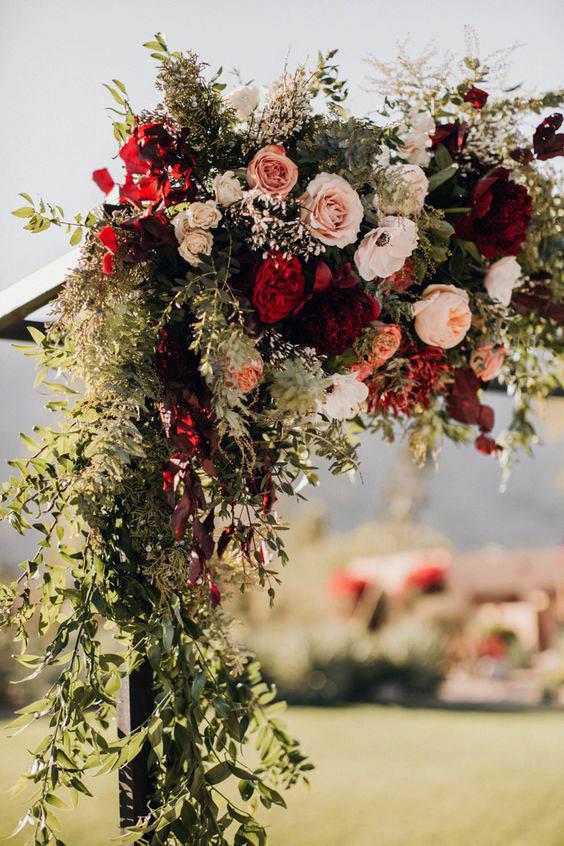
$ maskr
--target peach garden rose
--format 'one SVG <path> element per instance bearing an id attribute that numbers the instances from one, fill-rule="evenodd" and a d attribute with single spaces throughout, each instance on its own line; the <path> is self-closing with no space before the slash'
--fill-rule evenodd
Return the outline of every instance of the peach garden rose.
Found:
<path id="1" fill-rule="evenodd" d="M 434 284 L 427 287 L 423 292 L 421 300 L 413 304 L 412 311 L 415 321 L 415 330 L 420 339 L 425 343 L 431 346 L 448 349 L 458 345 L 464 338 L 471 324 L 472 315 L 469 305 L 468 292 L 453 285 L 441 284 Z"/>
<path id="2" fill-rule="evenodd" d="M 503 365 L 505 358 L 505 347 L 501 344 L 497 344 L 492 341 L 483 341 L 476 346 L 471 355 L 470 361 L 470 365 L 478 377 L 483 381 L 488 381 L 494 379 L 499 373 Z"/>
<path id="3" fill-rule="evenodd" d="M 273 144 L 264 147 L 256 153 L 247 168 L 247 181 L 251 188 L 259 188 L 266 193 L 285 197 L 296 184 L 298 176 L 298 169 L 295 163 L 286 155 L 283 147 Z"/>

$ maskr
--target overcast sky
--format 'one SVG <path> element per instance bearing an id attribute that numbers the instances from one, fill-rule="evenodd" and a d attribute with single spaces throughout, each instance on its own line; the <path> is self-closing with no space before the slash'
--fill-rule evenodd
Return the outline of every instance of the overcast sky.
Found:
<path id="1" fill-rule="evenodd" d="M 101 83 L 115 77 L 126 83 L 134 109 L 149 106 L 157 100 L 153 86 L 155 62 L 141 45 L 157 31 L 165 32 L 172 49 L 193 49 L 213 67 L 240 68 L 244 79 L 254 78 L 259 84 L 268 84 L 279 74 L 288 52 L 292 63 L 338 46 L 343 73 L 350 81 L 352 111 L 359 114 L 375 108 L 374 96 L 363 90 L 368 69 L 364 61 L 370 53 L 388 61 L 394 55 L 396 42 L 407 38 L 415 55 L 431 42 L 461 54 L 464 48 L 464 24 L 471 24 L 478 34 L 483 56 L 517 42 L 523 45 L 514 54 L 509 82 L 523 82 L 529 92 L 562 85 L 563 3 L 552 0 L 502 2 L 493 0 L 415 2 L 411 0 L 306 0 L 196 0 L 0 0 L 0 77 L 2 81 L 2 130 L 0 136 L 1 186 L 0 242 L 2 249 L 0 288 L 5 287 L 69 249 L 62 233 L 50 232 L 32 237 L 8 211 L 18 205 L 17 193 L 22 190 L 62 205 L 68 215 L 85 210 L 100 201 L 100 194 L 89 178 L 93 169 L 111 165 L 116 149 L 106 108 L 111 102 Z M 5 342 L 0 342 L 2 361 L 0 372 L 0 460 L 17 449 L 17 431 L 29 429 L 41 414 L 41 398 L 31 393 L 32 371 Z M 547 449 L 534 469 L 529 461 L 516 475 L 511 500 L 499 506 L 518 514 L 522 503 L 530 494 L 532 477 L 537 490 L 546 480 L 546 506 L 538 500 L 527 523 L 538 526 L 536 536 L 521 530 L 519 542 L 557 539 L 558 510 L 554 507 L 558 461 L 554 446 Z M 461 476 L 462 461 L 485 462 L 470 451 L 465 459 L 451 457 L 435 486 L 447 512 L 454 504 L 445 488 L 448 479 Z M 482 508 L 475 521 L 477 539 L 495 539 L 494 521 L 487 525 L 487 508 Z M 497 478 L 495 469 L 476 464 L 473 478 L 487 478 L 493 493 Z M 378 472 L 373 465 L 368 478 L 376 484 Z"/>

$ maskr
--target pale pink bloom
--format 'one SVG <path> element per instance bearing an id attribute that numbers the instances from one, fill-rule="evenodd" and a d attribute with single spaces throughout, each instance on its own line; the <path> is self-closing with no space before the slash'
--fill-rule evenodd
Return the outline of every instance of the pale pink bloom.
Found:
<path id="1" fill-rule="evenodd" d="M 357 193 L 342 176 L 321 172 L 309 184 L 305 193 L 300 199 L 302 206 L 302 218 L 308 226 L 312 235 L 324 244 L 341 248 L 351 244 L 356 240 L 364 212 L 361 201 Z"/>
<path id="2" fill-rule="evenodd" d="M 514 256 L 505 256 L 492 264 L 486 273 L 484 279 L 484 287 L 491 298 L 500 302 L 507 307 L 511 300 L 513 290 L 517 285 L 519 281 L 521 273 L 521 268 L 517 260 Z"/>
<path id="3" fill-rule="evenodd" d="M 400 270 L 409 256 L 413 253 L 418 241 L 418 237 L 416 224 L 410 218 L 387 216 L 382 219 L 380 226 L 372 230 L 363 238 L 354 255 L 354 260 L 361 277 L 367 281 L 371 281 L 377 277 L 384 278 L 388 277 Z"/>

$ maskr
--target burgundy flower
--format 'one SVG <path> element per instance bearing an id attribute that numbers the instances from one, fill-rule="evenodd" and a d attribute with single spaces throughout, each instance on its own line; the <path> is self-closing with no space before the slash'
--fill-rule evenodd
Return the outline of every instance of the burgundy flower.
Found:
<path id="1" fill-rule="evenodd" d="M 126 180 L 120 191 L 120 200 L 138 205 L 144 202 L 158 203 L 166 198 L 170 204 L 187 199 L 190 187 L 190 178 L 193 162 L 184 130 L 176 135 L 161 122 L 138 124 L 130 138 L 118 153 L 126 167 Z"/>
<path id="2" fill-rule="evenodd" d="M 536 129 L 533 138 L 533 148 L 536 155 L 537 159 L 542 160 L 564 155 L 564 133 L 557 133 L 557 131 L 563 123 L 563 115 L 559 113 L 554 113 L 542 121 Z"/>
<path id="3" fill-rule="evenodd" d="M 471 196 L 472 211 L 461 219 L 456 228 L 456 237 L 475 242 L 483 256 L 490 259 L 507 255 L 517 255 L 520 245 L 525 239 L 531 216 L 531 200 L 525 187 L 517 184 L 509 179 L 510 171 L 503 167 L 496 167 L 478 182 Z"/>
<path id="4" fill-rule="evenodd" d="M 401 379 L 393 378 L 377 371 L 367 383 L 369 387 L 369 411 L 389 410 L 396 416 L 401 414 L 409 415 L 416 405 L 428 407 L 432 395 L 444 393 L 447 378 L 451 370 L 443 349 L 426 345 L 420 347 L 415 343 L 406 341 L 399 349 L 396 357 L 405 359 L 401 373 Z"/>
<path id="5" fill-rule="evenodd" d="M 271 324 L 279 321 L 294 313 L 304 300 L 305 278 L 301 264 L 298 258 L 294 257 L 287 259 L 280 254 L 276 254 L 263 261 L 255 271 L 252 301 L 256 308 L 263 323 Z"/>
<path id="6" fill-rule="evenodd" d="M 481 109 L 485 104 L 489 96 L 487 92 L 475 86 L 471 86 L 465 93 L 463 97 L 464 102 L 469 103 L 476 109 Z"/>
<path id="7" fill-rule="evenodd" d="M 525 315 L 533 312 L 540 316 L 548 318 L 560 323 L 564 323 L 564 303 L 554 302 L 553 293 L 549 286 L 545 284 L 542 282 L 530 282 L 526 285 L 514 291 L 511 300 L 511 306 L 519 313 Z"/>
<path id="8" fill-rule="evenodd" d="M 379 316 L 380 308 L 377 302 L 363 291 L 358 285 L 339 287 L 334 283 L 327 291 L 312 298 L 300 313 L 298 333 L 301 342 L 316 349 L 320 354 L 337 355 L 342 353 L 352 345 L 363 329 Z"/>
<path id="9" fill-rule="evenodd" d="M 468 367 L 455 369 L 453 381 L 449 387 L 445 410 L 452 419 L 467 425 L 478 425 L 481 434 L 476 438 L 475 445 L 478 450 L 485 454 L 492 454 L 498 451 L 498 447 L 494 439 L 486 436 L 493 428 L 495 420 L 494 410 L 489 406 L 481 404 L 478 393 L 481 386 L 480 381 L 472 369 Z"/>
<path id="10" fill-rule="evenodd" d="M 442 144 L 448 151 L 452 158 L 456 158 L 461 151 L 464 144 L 469 127 L 468 124 L 456 121 L 446 124 L 438 125 L 432 138 L 432 149 L 436 148 L 438 144 Z"/>

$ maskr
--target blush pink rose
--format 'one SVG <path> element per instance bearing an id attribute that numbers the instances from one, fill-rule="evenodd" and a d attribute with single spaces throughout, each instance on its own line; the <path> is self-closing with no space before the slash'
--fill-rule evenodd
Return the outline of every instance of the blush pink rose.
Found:
<path id="1" fill-rule="evenodd" d="M 296 184 L 298 176 L 298 168 L 294 162 L 286 156 L 284 147 L 276 145 L 268 145 L 257 152 L 247 167 L 247 182 L 251 188 L 257 187 L 266 193 L 285 197 Z"/>
<path id="2" fill-rule="evenodd" d="M 377 321 L 371 325 L 377 331 L 373 339 L 371 351 L 367 361 L 375 368 L 379 367 L 383 364 L 395 354 L 400 346 L 402 335 L 401 328 L 396 324 L 388 324 Z"/>
<path id="3" fill-rule="evenodd" d="M 239 370 L 229 369 L 229 374 L 234 380 L 237 386 L 242 393 L 247 393 L 254 389 L 259 383 L 262 377 L 264 370 L 263 360 L 259 359 L 254 359 Z"/>
<path id="4" fill-rule="evenodd" d="M 468 292 L 453 285 L 439 284 L 434 284 L 427 287 L 423 292 L 421 300 L 413 304 L 412 311 L 415 321 L 415 330 L 420 339 L 428 345 L 445 349 L 449 349 L 461 343 L 470 327 L 472 316 L 469 306 Z"/>
<path id="5" fill-rule="evenodd" d="M 494 379 L 499 373 L 503 365 L 505 358 L 505 349 L 503 345 L 495 343 L 491 341 L 482 341 L 474 350 L 471 355 L 470 361 L 470 365 L 479 379 L 485 382 Z"/>
<path id="6" fill-rule="evenodd" d="M 364 212 L 362 204 L 358 194 L 342 176 L 321 172 L 309 184 L 305 193 L 300 199 L 302 206 L 302 218 L 310 229 L 312 235 L 324 244 L 341 248 L 356 242 Z"/>

